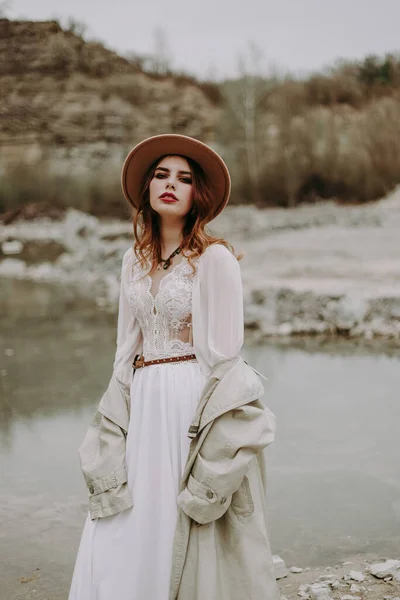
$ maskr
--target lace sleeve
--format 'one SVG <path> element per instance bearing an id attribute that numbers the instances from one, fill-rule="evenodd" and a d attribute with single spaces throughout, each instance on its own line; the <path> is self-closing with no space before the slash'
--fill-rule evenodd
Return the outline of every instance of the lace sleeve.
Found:
<path id="1" fill-rule="evenodd" d="M 243 302 L 243 293 L 240 269 L 239 263 L 227 248 L 220 244 L 210 245 L 201 257 L 198 263 L 198 271 L 193 291 L 192 317 L 193 323 L 193 342 L 195 353 L 203 372 L 207 375 L 218 361 L 231 358 L 239 354 L 243 343 L 244 331 Z"/>
<path id="2" fill-rule="evenodd" d="M 129 304 L 128 297 L 128 286 L 130 269 L 132 268 L 132 261 L 134 257 L 133 249 L 129 248 L 123 257 L 120 282 L 119 306 L 117 331 L 116 350 L 113 367 L 113 370 L 117 379 L 126 385 L 130 385 L 132 373 L 132 363 L 135 355 L 142 352 L 142 333 L 138 322 Z"/>

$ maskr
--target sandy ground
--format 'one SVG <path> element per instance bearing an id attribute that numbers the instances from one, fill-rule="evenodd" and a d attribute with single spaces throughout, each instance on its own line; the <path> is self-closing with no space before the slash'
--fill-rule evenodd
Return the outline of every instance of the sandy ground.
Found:
<path id="1" fill-rule="evenodd" d="M 327 577 L 335 580 L 333 587 L 327 584 L 328 594 L 325 599 L 340 600 L 394 600 L 400 598 L 400 582 L 392 581 L 385 581 L 375 578 L 366 571 L 367 565 L 382 561 L 383 557 L 363 556 L 356 556 L 348 560 L 344 564 L 307 569 L 307 566 L 303 572 L 296 574 L 290 572 L 286 577 L 279 579 L 278 583 L 282 600 L 298 600 L 303 597 L 299 594 L 299 586 L 305 586 L 325 581 Z M 9 592 L 2 590 L 1 600 L 62 600 L 66 599 L 68 592 L 66 587 L 64 594 L 60 589 L 54 590 L 54 585 L 39 568 L 30 573 L 22 573 L 17 578 L 19 585 Z M 365 576 L 365 580 L 361 582 L 346 577 L 353 571 L 360 572 Z M 358 586 L 354 588 L 350 586 Z"/>
<path id="2" fill-rule="evenodd" d="M 238 251 L 245 250 L 245 255 L 241 264 L 244 287 L 246 326 L 261 338 L 273 335 L 324 334 L 369 339 L 378 336 L 400 340 L 400 187 L 386 198 L 368 205 L 347 207 L 328 202 L 287 210 L 281 209 L 259 210 L 251 206 L 229 206 L 211 225 L 212 232 L 227 237 Z M 22 221 L 0 226 L 0 276 L 67 285 L 75 284 L 82 295 L 94 297 L 100 307 L 115 308 L 119 285 L 118 278 L 121 259 L 132 238 L 130 221 L 100 220 L 71 209 L 61 221 L 40 220 Z"/>

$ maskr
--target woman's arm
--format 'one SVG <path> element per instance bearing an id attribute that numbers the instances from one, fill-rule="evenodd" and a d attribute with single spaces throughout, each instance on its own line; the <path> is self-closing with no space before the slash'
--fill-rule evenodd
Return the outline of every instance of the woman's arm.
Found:
<path id="1" fill-rule="evenodd" d="M 243 292 L 239 262 L 228 249 L 220 244 L 209 246 L 199 260 L 197 277 L 193 292 L 193 340 L 195 353 L 203 372 L 207 375 L 214 366 L 220 361 L 235 357 L 239 354 L 243 343 L 244 331 L 243 300 Z"/>
<path id="2" fill-rule="evenodd" d="M 130 385 L 132 374 L 132 363 L 136 354 L 142 353 L 142 335 L 140 327 L 134 315 L 128 299 L 128 291 L 130 278 L 135 257 L 133 249 L 129 248 L 123 257 L 120 281 L 119 305 L 117 331 L 116 349 L 113 367 L 113 371 L 118 381 L 126 386 Z"/>

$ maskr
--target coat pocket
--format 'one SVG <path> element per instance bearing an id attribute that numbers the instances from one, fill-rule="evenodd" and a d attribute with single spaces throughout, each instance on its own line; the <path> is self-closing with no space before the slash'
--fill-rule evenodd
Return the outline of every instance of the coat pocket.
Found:
<path id="1" fill-rule="evenodd" d="M 249 516 L 253 513 L 254 509 L 254 503 L 252 497 L 249 481 L 247 476 L 245 475 L 239 488 L 233 495 L 231 505 L 234 511 L 238 517 L 245 517 Z"/>

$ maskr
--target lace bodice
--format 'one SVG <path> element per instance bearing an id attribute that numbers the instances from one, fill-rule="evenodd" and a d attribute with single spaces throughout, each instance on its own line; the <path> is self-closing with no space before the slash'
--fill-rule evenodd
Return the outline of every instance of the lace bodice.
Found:
<path id="1" fill-rule="evenodd" d="M 146 360 L 170 357 L 194 353 L 192 342 L 192 291 L 194 276 L 193 270 L 186 257 L 182 257 L 181 262 L 177 264 L 160 280 L 158 292 L 153 296 L 151 291 L 152 285 L 152 279 L 148 273 L 150 269 L 144 270 L 138 262 L 133 265 L 128 288 L 128 295 L 129 303 L 140 326 L 143 337 L 143 354 Z"/>
<path id="2" fill-rule="evenodd" d="M 208 374 L 213 366 L 220 361 L 238 355 L 243 342 L 243 293 L 239 263 L 229 250 L 220 244 L 211 245 L 198 259 L 193 260 L 196 270 L 195 274 L 186 257 L 171 269 L 161 279 L 157 293 L 153 297 L 151 290 L 153 282 L 148 274 L 150 269 L 143 269 L 138 262 L 132 247 L 126 251 L 122 263 L 116 350 L 113 368 L 118 381 L 129 386 L 132 375 L 132 363 L 136 354 L 143 354 L 147 359 L 176 356 L 194 352 L 204 374 Z"/>

